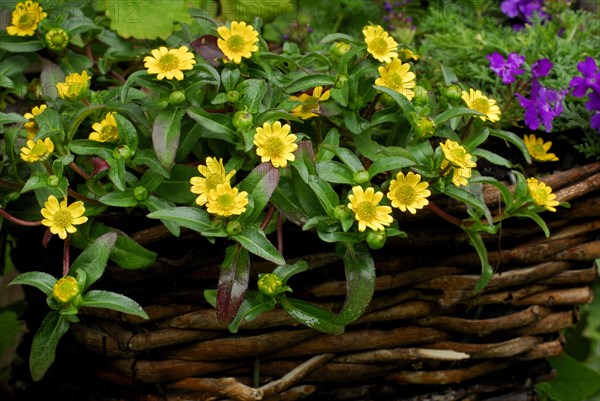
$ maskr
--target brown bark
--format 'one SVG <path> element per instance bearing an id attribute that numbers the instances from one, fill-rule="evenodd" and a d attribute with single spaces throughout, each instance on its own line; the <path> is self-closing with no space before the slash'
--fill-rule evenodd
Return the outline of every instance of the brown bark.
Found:
<path id="1" fill-rule="evenodd" d="M 508 367 L 509 363 L 484 362 L 476 365 L 464 368 L 427 372 L 409 372 L 403 371 L 389 375 L 385 379 L 402 384 L 442 385 L 457 383 L 504 369 Z"/>
<path id="2" fill-rule="evenodd" d="M 536 305 L 534 304 L 551 306 L 558 305 L 578 305 L 591 303 L 594 295 L 590 287 L 580 287 L 578 288 L 558 289 L 554 289 L 540 292 L 521 299 L 513 303 L 516 305 Z"/>

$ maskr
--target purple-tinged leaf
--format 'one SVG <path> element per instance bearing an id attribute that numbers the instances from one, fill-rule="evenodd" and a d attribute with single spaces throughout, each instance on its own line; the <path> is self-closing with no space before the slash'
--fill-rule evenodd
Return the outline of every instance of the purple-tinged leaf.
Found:
<path id="1" fill-rule="evenodd" d="M 218 321 L 227 324 L 232 322 L 238 311 L 244 299 L 245 293 L 248 287 L 250 265 L 249 252 L 237 244 L 229 246 L 226 250 L 226 255 L 220 271 L 220 276 L 218 285 L 216 309 Z"/>
<path id="2" fill-rule="evenodd" d="M 247 216 L 244 216 L 244 220 L 252 222 L 258 217 L 268 203 L 279 182 L 280 177 L 280 173 L 278 169 L 273 167 L 271 163 L 262 163 L 253 170 L 250 173 L 238 186 L 241 191 L 246 191 L 253 200 L 254 206 L 251 214 Z"/>
<path id="3" fill-rule="evenodd" d="M 225 58 L 225 56 L 218 46 L 217 43 L 218 37 L 211 35 L 204 35 L 190 43 L 190 45 L 200 56 L 211 64 L 216 67 L 219 65 L 219 59 Z"/>

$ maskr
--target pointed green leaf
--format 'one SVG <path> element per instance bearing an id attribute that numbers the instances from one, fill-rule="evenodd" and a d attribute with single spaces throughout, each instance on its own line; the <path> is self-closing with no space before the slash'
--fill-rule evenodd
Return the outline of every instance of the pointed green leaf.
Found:
<path id="1" fill-rule="evenodd" d="M 59 341 L 69 328 L 69 324 L 67 318 L 52 310 L 45 318 L 40 327 L 34 336 L 31 348 L 29 361 L 31 374 L 34 381 L 39 381 L 45 374 L 48 369 L 52 364 L 55 358 L 56 347 Z"/>
<path id="2" fill-rule="evenodd" d="M 52 276 L 46 273 L 42 272 L 33 271 L 23 273 L 14 278 L 9 285 L 29 285 L 37 288 L 43 292 L 48 296 L 52 294 L 54 285 L 57 280 Z"/>
<path id="3" fill-rule="evenodd" d="M 80 269 L 84 271 L 86 275 L 85 287 L 82 289 L 85 291 L 95 282 L 101 277 L 104 271 L 111 251 L 115 245 L 117 238 L 117 234 L 113 232 L 109 232 L 99 237 L 78 256 L 72 263 L 70 271 L 74 274 Z"/>
<path id="4" fill-rule="evenodd" d="M 279 252 L 267 238 L 263 230 L 257 224 L 251 224 L 246 226 L 240 234 L 230 237 L 236 241 L 251 253 L 279 265 L 285 264 L 285 260 Z"/>
<path id="5" fill-rule="evenodd" d="M 488 260 L 488 253 L 480 233 L 474 230 L 465 229 L 466 235 L 467 233 L 469 239 L 469 243 L 474 247 L 480 259 L 481 265 L 481 274 L 475 288 L 475 292 L 479 292 L 483 290 L 487 285 L 491 279 L 493 274 L 493 269 Z"/>
<path id="6" fill-rule="evenodd" d="M 132 207 L 136 206 L 138 202 L 134 197 L 133 193 L 133 189 L 128 188 L 123 191 L 117 191 L 109 193 L 103 196 L 99 200 L 100 202 L 108 206 L 121 207 Z"/>
<path id="7" fill-rule="evenodd" d="M 161 219 L 167 220 L 200 233 L 206 236 L 211 236 L 224 237 L 228 235 L 223 231 L 221 232 L 215 232 L 213 225 L 207 212 L 199 208 L 193 207 L 177 207 L 173 208 L 159 210 L 146 215 L 150 218 Z"/>
<path id="8" fill-rule="evenodd" d="M 492 222 L 492 216 L 490 211 L 486 204 L 480 199 L 469 192 L 461 188 L 459 188 L 453 185 L 449 185 L 444 188 L 444 193 L 449 196 L 462 202 L 480 211 L 486 218 L 490 225 Z"/>
<path id="9" fill-rule="evenodd" d="M 335 314 L 308 303 L 297 299 L 289 298 L 281 299 L 281 306 L 292 318 L 305 325 L 316 330 L 330 334 L 342 334 L 344 331 L 344 326 L 334 322 Z"/>
<path id="10" fill-rule="evenodd" d="M 200 124 L 205 130 L 203 131 L 201 136 L 205 138 L 210 138 L 219 139 L 234 144 L 239 141 L 238 136 L 233 129 L 231 118 L 222 114 L 211 114 L 200 108 L 192 108 L 185 111 L 189 116 Z"/>
<path id="11" fill-rule="evenodd" d="M 441 113 L 434 117 L 434 121 L 437 126 L 439 126 L 449 120 L 456 117 L 463 116 L 485 116 L 485 114 L 475 110 L 469 108 L 463 107 L 455 107 Z"/>
<path id="12" fill-rule="evenodd" d="M 253 201 L 253 210 L 249 215 L 243 214 L 243 220 L 252 222 L 256 220 L 268 203 L 273 193 L 279 182 L 280 176 L 279 169 L 273 167 L 271 163 L 262 163 L 252 170 L 249 174 L 238 186 L 239 190 L 248 192 Z"/>
<path id="13" fill-rule="evenodd" d="M 176 108 L 172 108 L 160 112 L 154 122 L 152 133 L 152 140 L 155 151 L 163 167 L 169 170 L 174 163 L 175 157 L 179 142 L 181 120 L 183 116 L 183 110 Z"/>
<path id="14" fill-rule="evenodd" d="M 93 290 L 86 293 L 83 297 L 82 307 L 101 308 L 110 309 L 148 319 L 148 316 L 141 306 L 130 298 L 123 295 L 107 291 Z"/>

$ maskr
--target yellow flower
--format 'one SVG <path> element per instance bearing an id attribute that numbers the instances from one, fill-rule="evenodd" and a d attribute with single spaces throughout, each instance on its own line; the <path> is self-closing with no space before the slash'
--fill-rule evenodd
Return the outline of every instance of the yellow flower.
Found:
<path id="1" fill-rule="evenodd" d="M 499 108 L 494 99 L 484 96 L 480 90 L 475 90 L 472 88 L 470 88 L 470 92 L 462 91 L 462 98 L 470 109 L 483 113 L 486 116 L 479 116 L 480 119 L 484 120 L 495 121 L 499 121 L 501 113 Z"/>
<path id="2" fill-rule="evenodd" d="M 296 107 L 290 113 L 305 120 L 310 118 L 319 116 L 320 110 L 319 102 L 327 101 L 330 97 L 330 90 L 323 91 L 323 86 L 318 86 L 314 88 L 312 96 L 305 93 L 301 94 L 299 97 L 293 96 L 290 97 L 290 100 L 303 102 L 303 104 Z"/>
<path id="3" fill-rule="evenodd" d="M 7 33 L 12 36 L 34 36 L 38 23 L 44 19 L 47 15 L 39 4 L 38 2 L 28 1 L 16 3 L 15 9 L 12 13 L 12 24 L 6 28 Z"/>
<path id="4" fill-rule="evenodd" d="M 404 95 L 408 100 L 412 100 L 415 95 L 414 91 L 412 90 L 416 85 L 415 78 L 416 78 L 414 73 L 409 71 L 410 67 L 408 64 L 403 64 L 399 59 L 395 58 L 384 66 L 380 66 L 378 69 L 380 76 L 375 82 L 375 85 L 387 87 L 396 91 Z"/>
<path id="5" fill-rule="evenodd" d="M 81 74 L 75 73 L 69 75 L 65 78 L 65 82 L 57 83 L 56 86 L 58 94 L 61 98 L 71 100 L 79 98 L 85 96 L 89 87 L 89 82 L 91 78 L 87 75 L 87 71 L 84 70 Z"/>
<path id="6" fill-rule="evenodd" d="M 38 139 L 36 143 L 32 140 L 28 140 L 25 147 L 22 147 L 20 155 L 21 159 L 28 163 L 32 163 L 45 160 L 54 150 L 54 145 L 50 138 L 45 138 L 44 140 Z"/>
<path id="7" fill-rule="evenodd" d="M 184 76 L 182 70 L 191 70 L 196 62 L 194 54 L 188 51 L 188 47 L 184 46 L 177 49 L 169 49 L 166 47 L 162 46 L 157 49 L 151 50 L 152 56 L 146 56 L 144 59 L 144 66 L 147 70 L 148 74 L 157 74 L 157 79 L 161 80 L 166 77 L 166 79 L 170 80 L 174 78 L 178 80 L 183 80 Z"/>
<path id="8" fill-rule="evenodd" d="M 47 107 L 46 103 L 41 105 L 33 107 L 30 114 L 25 112 L 24 117 L 31 120 L 31 121 L 24 124 L 24 127 L 28 134 L 27 139 L 32 140 L 35 136 L 39 130 L 39 128 L 34 120 L 35 116 L 41 114 Z"/>
<path id="9" fill-rule="evenodd" d="M 426 198 L 431 195 L 430 191 L 426 189 L 429 185 L 428 182 L 421 182 L 421 176 L 412 172 L 407 173 L 406 177 L 402 172 L 399 172 L 394 180 L 391 181 L 389 191 L 386 196 L 391 200 L 392 206 L 398 208 L 403 212 L 408 211 L 413 214 L 415 214 L 417 209 L 421 209 L 430 202 Z"/>
<path id="10" fill-rule="evenodd" d="M 119 135 L 118 128 L 116 120 L 114 116 L 117 112 L 108 112 L 100 123 L 95 123 L 91 126 L 94 132 L 90 133 L 88 139 L 91 140 L 101 142 L 117 142 L 119 139 Z"/>
<path id="11" fill-rule="evenodd" d="M 452 172 L 452 182 L 456 187 L 464 186 L 468 186 L 468 181 L 472 174 L 471 168 L 453 167 L 449 170 L 443 175 L 445 176 Z M 447 160 L 443 160 L 441 167 L 444 171 L 449 163 Z"/>
<path id="12" fill-rule="evenodd" d="M 392 209 L 388 206 L 377 206 L 383 197 L 383 192 L 375 192 L 374 188 L 370 187 L 364 190 L 360 186 L 356 186 L 351 189 L 353 193 L 348 195 L 350 203 L 346 206 L 355 213 L 355 218 L 358 222 L 358 230 L 362 232 L 368 227 L 376 231 L 380 230 L 384 230 L 384 226 L 390 225 L 394 219 L 391 216 Z"/>
<path id="13" fill-rule="evenodd" d="M 67 304 L 77 297 L 80 293 L 80 289 L 77 281 L 74 277 L 70 276 L 66 276 L 56 281 L 53 287 L 53 294 L 54 298 L 63 303 Z"/>
<path id="14" fill-rule="evenodd" d="M 238 193 L 238 188 L 232 188 L 228 182 L 223 184 L 218 184 L 216 188 L 211 190 L 208 195 L 206 207 L 208 212 L 214 214 L 226 217 L 233 215 L 240 215 L 246 210 L 246 206 L 248 203 L 248 194 L 244 191 Z"/>
<path id="15" fill-rule="evenodd" d="M 365 38 L 365 41 L 367 45 L 367 50 L 373 57 L 379 61 L 389 63 L 394 58 L 398 57 L 397 48 L 398 44 L 380 25 L 369 25 L 364 28 L 362 32 Z"/>
<path id="16" fill-rule="evenodd" d="M 266 162 L 271 161 L 272 165 L 277 168 L 287 166 L 287 161 L 295 161 L 295 156 L 293 153 L 298 147 L 295 142 L 297 138 L 296 135 L 290 133 L 291 128 L 289 124 L 282 125 L 278 120 L 272 125 L 269 123 L 264 123 L 263 127 L 257 127 L 254 139 L 254 143 L 257 147 L 256 151 L 257 155 L 261 157 L 261 162 Z"/>
<path id="17" fill-rule="evenodd" d="M 445 159 L 457 167 L 466 168 L 472 168 L 476 167 L 476 163 L 470 159 L 473 157 L 468 153 L 465 148 L 456 142 L 449 139 L 447 139 L 445 143 L 441 143 L 440 146 L 443 152 Z"/>
<path id="18" fill-rule="evenodd" d="M 218 47 L 228 59 L 232 60 L 235 64 L 240 64 L 242 57 L 246 58 L 250 58 L 254 52 L 258 51 L 258 34 L 251 25 L 247 25 L 244 21 L 239 22 L 233 21 L 230 28 L 223 26 L 216 29 L 220 37 L 217 42 Z"/>
<path id="19" fill-rule="evenodd" d="M 529 192 L 535 203 L 539 206 L 543 207 L 549 211 L 555 212 L 556 210 L 555 206 L 559 205 L 559 202 L 555 200 L 557 195 L 552 194 L 552 188 L 534 178 L 528 178 L 527 181 Z"/>
<path id="20" fill-rule="evenodd" d="M 85 209 L 83 202 L 77 201 L 68 206 L 66 197 L 60 204 L 56 197 L 51 195 L 44 204 L 45 207 L 40 210 L 44 218 L 42 221 L 42 225 L 49 227 L 52 234 L 58 234 L 61 239 L 66 239 L 68 233 L 75 233 L 77 230 L 75 226 L 85 223 L 88 219 L 87 217 L 83 216 Z"/>
<path id="21" fill-rule="evenodd" d="M 412 49 L 406 48 L 402 48 L 399 52 L 399 56 L 398 56 L 403 62 L 407 62 L 412 59 L 413 60 L 417 61 L 420 57 L 411 50 Z"/>
<path id="22" fill-rule="evenodd" d="M 529 152 L 533 159 L 543 162 L 548 161 L 559 161 L 558 157 L 554 154 L 548 152 L 553 142 L 544 142 L 542 138 L 537 138 L 534 134 L 529 135 L 524 135 L 524 142 Z"/>
<path id="23" fill-rule="evenodd" d="M 199 194 L 196 200 L 197 205 L 203 206 L 207 202 L 210 191 L 216 189 L 219 184 L 229 184 L 231 179 L 235 173 L 235 169 L 228 173 L 226 172 L 222 159 L 207 157 L 206 161 L 206 165 L 199 165 L 198 170 L 203 177 L 192 177 L 190 180 L 191 187 L 190 191 L 195 194 Z"/>

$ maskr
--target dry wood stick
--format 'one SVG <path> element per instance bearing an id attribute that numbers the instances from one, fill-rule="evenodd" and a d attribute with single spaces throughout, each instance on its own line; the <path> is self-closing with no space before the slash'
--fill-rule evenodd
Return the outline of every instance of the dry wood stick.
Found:
<path id="1" fill-rule="evenodd" d="M 237 401 L 259 401 L 263 399 L 263 393 L 261 389 L 252 388 L 237 381 L 236 379 L 229 377 L 215 379 L 213 378 L 192 378 L 190 377 L 168 385 L 169 388 L 173 389 L 207 393 L 217 395 L 230 397 Z"/>
<path id="2" fill-rule="evenodd" d="M 386 379 L 392 381 L 403 384 L 443 385 L 453 383 L 457 383 L 507 368 L 510 364 L 506 363 L 488 362 L 485 362 L 468 367 L 455 369 L 426 372 L 409 372 L 403 371 L 386 376 Z"/>
<path id="3" fill-rule="evenodd" d="M 424 360 L 431 360 L 454 361 L 467 359 L 470 357 L 468 353 L 453 351 L 455 350 L 420 348 L 394 348 L 392 349 L 385 349 L 358 353 L 346 355 L 335 358 L 334 362 L 339 363 L 365 363 L 369 364 L 373 363 Z"/>
<path id="4" fill-rule="evenodd" d="M 553 313 L 538 321 L 528 326 L 516 329 L 509 332 L 506 334 L 523 335 L 537 335 L 542 334 L 555 333 L 574 324 L 577 319 L 577 312 L 574 310 L 569 311 Z"/>
<path id="5" fill-rule="evenodd" d="M 590 303 L 593 298 L 593 293 L 590 287 L 580 287 L 578 288 L 554 289 L 545 291 L 534 294 L 514 302 L 515 305 L 532 305 L 534 304 L 551 306 L 556 305 L 578 305 Z"/>
<path id="6" fill-rule="evenodd" d="M 221 362 L 203 362 L 176 360 L 141 360 L 129 358 L 130 359 L 118 359 L 108 361 L 116 370 L 136 380 L 147 383 L 155 383 L 175 381 L 194 376 L 198 376 L 205 375 L 234 368 L 244 363 L 231 361 Z"/>
<path id="7" fill-rule="evenodd" d="M 593 265 L 587 269 L 571 270 L 566 271 L 539 281 L 538 284 L 547 285 L 563 285 L 586 284 L 591 282 L 595 280 L 598 276 L 598 269 Z"/>
<path id="8" fill-rule="evenodd" d="M 468 354 L 473 359 L 504 358 L 525 353 L 533 349 L 542 342 L 542 339 L 534 336 L 522 336 L 505 341 L 494 343 L 474 343 L 450 341 L 443 341 L 427 345 L 432 349 L 451 350 Z"/>
<path id="9" fill-rule="evenodd" d="M 300 381 L 307 375 L 316 369 L 317 369 L 332 359 L 336 355 L 332 354 L 321 354 L 313 357 L 307 361 L 301 364 L 279 379 L 269 383 L 259 388 L 259 389 L 265 396 L 279 393 L 289 388 Z"/>
<path id="10" fill-rule="evenodd" d="M 544 359 L 548 357 L 554 356 L 558 356 L 562 353 L 563 349 L 561 342 L 558 339 L 553 341 L 541 343 L 532 350 L 523 355 L 517 357 L 517 360 L 527 360 Z"/>

